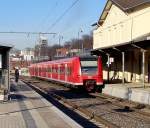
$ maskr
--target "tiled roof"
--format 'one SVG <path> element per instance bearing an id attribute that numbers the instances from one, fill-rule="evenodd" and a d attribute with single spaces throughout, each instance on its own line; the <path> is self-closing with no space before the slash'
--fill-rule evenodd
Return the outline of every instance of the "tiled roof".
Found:
<path id="1" fill-rule="evenodd" d="M 111 0 L 112 2 L 118 6 L 123 10 L 126 11 L 135 7 L 139 6 L 143 4 L 150 3 L 150 0 Z"/>
<path id="2" fill-rule="evenodd" d="M 114 4 L 120 8 L 122 10 L 126 12 L 129 11 L 129 10 L 144 4 L 150 4 L 150 0 L 108 0 L 105 6 L 101 16 L 98 22 L 99 25 L 102 25 L 104 21 L 108 14 L 108 12 L 110 9 L 112 4 Z M 96 25 L 98 24 L 93 24 Z"/>

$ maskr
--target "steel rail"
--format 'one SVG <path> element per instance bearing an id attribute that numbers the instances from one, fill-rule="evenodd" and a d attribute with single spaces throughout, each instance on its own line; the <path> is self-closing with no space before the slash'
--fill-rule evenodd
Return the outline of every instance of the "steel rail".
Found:
<path id="1" fill-rule="evenodd" d="M 100 95 L 92 93 L 89 95 L 94 96 L 98 98 L 100 98 L 111 103 L 112 104 L 118 107 L 130 110 L 145 116 L 150 117 L 150 113 L 149 112 L 145 112 L 141 110 L 139 110 L 139 109 L 135 107 L 131 107 L 128 105 L 121 103 L 120 98 L 115 97 L 111 96 L 108 96 L 104 94 L 98 94 Z M 133 105 L 135 105 L 135 102 L 129 102 Z"/>

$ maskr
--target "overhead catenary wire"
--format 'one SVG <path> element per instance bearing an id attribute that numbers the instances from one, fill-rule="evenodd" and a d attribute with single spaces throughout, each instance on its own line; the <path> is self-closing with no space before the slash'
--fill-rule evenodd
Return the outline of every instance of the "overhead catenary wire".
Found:
<path id="1" fill-rule="evenodd" d="M 54 33 L 50 32 L 52 33 L 48 32 L 17 32 L 9 31 L 11 32 L 7 31 L 9 32 L 0 32 L 0 34 L 30 34 L 28 35 L 33 34 L 54 34 L 55 35 L 57 33 Z"/>
<path id="2" fill-rule="evenodd" d="M 48 28 L 46 32 L 47 32 L 55 26 L 67 13 L 76 5 L 79 0 L 75 0 L 71 5 L 71 6 L 68 7 L 62 14 L 63 15 L 60 15 L 52 25 Z"/>
<path id="3" fill-rule="evenodd" d="M 39 27 L 43 28 L 40 26 L 43 26 L 46 22 L 47 20 L 48 22 L 48 18 L 53 14 L 53 10 L 55 10 L 58 5 L 59 0 L 57 0 L 54 5 L 49 11 L 47 15 L 42 19 L 38 26 Z"/>

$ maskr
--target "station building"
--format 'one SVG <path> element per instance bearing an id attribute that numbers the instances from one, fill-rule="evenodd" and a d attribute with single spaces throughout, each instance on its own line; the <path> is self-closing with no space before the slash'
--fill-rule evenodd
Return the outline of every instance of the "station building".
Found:
<path id="1" fill-rule="evenodd" d="M 150 0 L 108 0 L 106 4 L 100 17 L 98 22 L 94 24 L 96 28 L 93 32 L 93 47 L 92 54 L 98 55 L 102 55 L 103 65 L 103 78 L 109 81 L 122 81 L 123 83 L 128 82 L 139 82 L 146 83 L 150 82 Z"/>

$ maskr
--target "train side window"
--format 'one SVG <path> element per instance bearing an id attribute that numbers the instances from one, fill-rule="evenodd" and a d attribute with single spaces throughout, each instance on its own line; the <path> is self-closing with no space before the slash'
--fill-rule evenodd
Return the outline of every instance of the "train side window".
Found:
<path id="1" fill-rule="evenodd" d="M 37 72 L 39 72 L 39 67 L 35 68 L 37 69 Z"/>
<path id="2" fill-rule="evenodd" d="M 59 74 L 61 74 L 61 66 L 60 64 L 59 70 Z"/>
<path id="3" fill-rule="evenodd" d="M 70 68 L 70 76 L 72 73 L 72 65 Z"/>
<path id="4" fill-rule="evenodd" d="M 53 70 L 53 73 L 56 73 L 56 70 L 54 66 L 52 70 Z"/>
<path id="5" fill-rule="evenodd" d="M 47 72 L 47 67 L 45 67 L 45 72 Z"/>
<path id="6" fill-rule="evenodd" d="M 56 70 L 54 66 L 54 73 L 56 73 Z"/>
<path id="7" fill-rule="evenodd" d="M 59 75 L 60 73 L 60 65 L 58 65 L 57 72 Z"/>
<path id="8" fill-rule="evenodd" d="M 64 65 L 61 65 L 60 70 L 61 70 L 61 74 L 64 74 L 65 70 L 64 72 Z"/>
<path id="9" fill-rule="evenodd" d="M 60 68 L 60 74 L 62 74 L 63 73 L 62 66 Z"/>
<path id="10" fill-rule="evenodd" d="M 66 73 L 64 71 L 64 66 L 62 66 L 61 69 L 61 74 L 62 74 Z"/>
<path id="11" fill-rule="evenodd" d="M 38 68 L 36 66 L 35 70 L 36 74 L 38 72 Z"/>
<path id="12" fill-rule="evenodd" d="M 52 67 L 52 73 L 54 73 L 54 67 Z"/>
<path id="13" fill-rule="evenodd" d="M 54 73 L 56 73 L 56 70 L 54 66 Z"/>
<path id="14" fill-rule="evenodd" d="M 64 75 L 65 73 L 65 67 L 63 65 L 62 71 L 63 69 L 62 73 L 63 72 Z"/>
<path id="15" fill-rule="evenodd" d="M 54 73 L 58 73 L 58 69 L 59 68 L 55 67 L 55 71 L 57 72 Z"/>
<path id="16" fill-rule="evenodd" d="M 51 67 L 50 66 L 49 71 L 51 74 L 52 72 Z"/>

